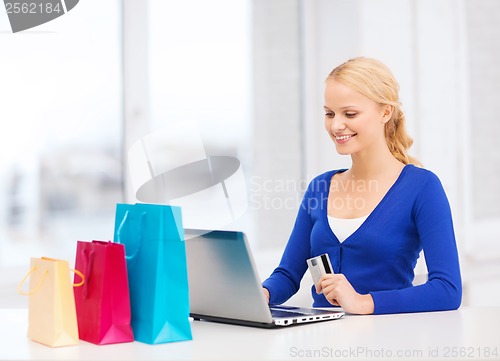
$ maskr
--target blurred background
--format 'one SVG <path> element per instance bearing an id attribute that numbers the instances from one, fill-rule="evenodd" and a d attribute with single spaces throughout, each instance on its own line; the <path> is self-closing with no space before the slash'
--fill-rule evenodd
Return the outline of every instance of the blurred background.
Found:
<path id="1" fill-rule="evenodd" d="M 6 12 L 0 11 L 0 248 L 0 307 L 25 307 L 28 301 L 14 290 L 28 269 L 30 257 L 50 256 L 74 261 L 77 240 L 113 239 L 115 203 L 136 201 L 127 166 L 127 150 L 135 142 L 151 132 L 179 122 L 196 122 L 208 155 L 229 155 L 239 159 L 246 179 L 249 203 L 246 213 L 226 228 L 246 231 L 262 278 L 266 277 L 277 264 L 294 222 L 297 208 L 309 180 L 328 169 L 349 167 L 350 159 L 338 155 L 323 127 L 323 80 L 335 66 L 354 56 L 377 57 L 389 66 L 400 83 L 400 93 L 410 132 L 415 141 L 411 153 L 441 178 L 452 207 L 464 281 L 463 305 L 500 306 L 500 149 L 496 138 L 500 130 L 500 1 L 489 0 L 82 0 L 71 12 L 51 22 L 23 32 L 12 34 Z M 307 286 L 295 299 L 309 305 Z M 425 266 L 421 261 L 416 274 L 425 276 Z"/>

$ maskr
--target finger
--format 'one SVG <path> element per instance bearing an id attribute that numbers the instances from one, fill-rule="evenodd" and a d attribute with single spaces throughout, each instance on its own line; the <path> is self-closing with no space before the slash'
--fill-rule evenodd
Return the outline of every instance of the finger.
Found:
<path id="1" fill-rule="evenodd" d="M 317 282 L 319 283 L 315 285 L 316 292 L 317 294 L 321 294 L 322 292 L 322 288 L 321 283 Z"/>
<path id="2" fill-rule="evenodd" d="M 323 295 L 324 293 L 325 297 L 328 301 L 328 302 L 332 304 L 332 305 L 337 302 L 337 296 L 338 296 L 334 290 L 331 290 L 327 292 L 326 290 L 323 290 Z"/>
<path id="3" fill-rule="evenodd" d="M 316 286 L 316 291 L 318 294 L 325 293 L 325 290 L 336 284 L 337 280 L 336 275 L 332 274 L 326 274 L 321 277 Z"/>
<path id="4" fill-rule="evenodd" d="M 319 294 L 323 293 L 324 291 L 324 287 L 328 286 L 328 282 L 327 281 L 322 278 L 324 277 L 322 277 L 315 286 L 316 288 L 316 293 Z"/>
<path id="5" fill-rule="evenodd" d="M 322 285 L 322 290 L 324 294 L 329 294 L 334 291 L 336 291 L 339 287 L 338 283 L 334 280 L 327 280 L 329 281 L 325 281 Z"/>
<path id="6" fill-rule="evenodd" d="M 319 282 L 321 282 L 331 279 L 335 278 L 337 276 L 334 274 L 325 274 L 320 278 Z"/>
<path id="7" fill-rule="evenodd" d="M 327 297 L 327 301 L 334 306 L 339 306 L 339 304 L 336 298 L 329 296 L 331 297 Z"/>
<path id="8" fill-rule="evenodd" d="M 317 285 L 316 283 L 315 286 L 317 295 L 318 294 L 320 294 L 324 292 L 324 286 L 325 288 L 328 284 L 323 281 L 318 281 Z"/>
<path id="9" fill-rule="evenodd" d="M 321 288 L 322 292 L 325 296 L 331 294 L 334 290 L 334 286 L 332 285 L 328 285 L 324 287 Z"/>

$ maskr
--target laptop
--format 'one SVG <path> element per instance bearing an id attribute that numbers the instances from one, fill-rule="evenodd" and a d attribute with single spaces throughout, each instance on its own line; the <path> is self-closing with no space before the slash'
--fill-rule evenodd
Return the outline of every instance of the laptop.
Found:
<path id="1" fill-rule="evenodd" d="M 288 306 L 269 306 L 262 290 L 261 282 L 258 275 L 245 234 L 237 231 L 215 231 L 185 230 L 185 240 L 189 283 L 190 303 L 190 315 L 196 320 L 201 320 L 267 328 L 275 328 L 343 318 L 344 312 L 340 310 L 331 310 L 307 308 Z"/>

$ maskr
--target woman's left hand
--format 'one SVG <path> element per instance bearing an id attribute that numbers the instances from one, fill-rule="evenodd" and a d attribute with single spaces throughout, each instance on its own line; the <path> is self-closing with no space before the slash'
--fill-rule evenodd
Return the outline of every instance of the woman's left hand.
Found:
<path id="1" fill-rule="evenodd" d="M 342 274 L 325 274 L 320 280 L 316 290 L 317 293 L 323 293 L 328 301 L 335 306 L 341 306 L 346 312 L 354 314 L 372 314 L 374 311 L 374 305 L 372 296 L 369 294 L 363 295 L 356 292 L 346 277 Z"/>

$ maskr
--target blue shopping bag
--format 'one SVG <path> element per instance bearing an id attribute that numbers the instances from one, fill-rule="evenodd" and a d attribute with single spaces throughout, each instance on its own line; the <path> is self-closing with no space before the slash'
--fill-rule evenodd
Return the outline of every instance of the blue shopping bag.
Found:
<path id="1" fill-rule="evenodd" d="M 114 242 L 125 244 L 130 294 L 131 312 L 131 323 L 135 340 L 150 344 L 154 344 L 187 340 L 192 340 L 191 326 L 189 319 L 189 296 L 184 233 L 180 207 L 137 203 L 133 205 L 129 204 L 117 204 L 116 208 L 115 221 Z"/>

